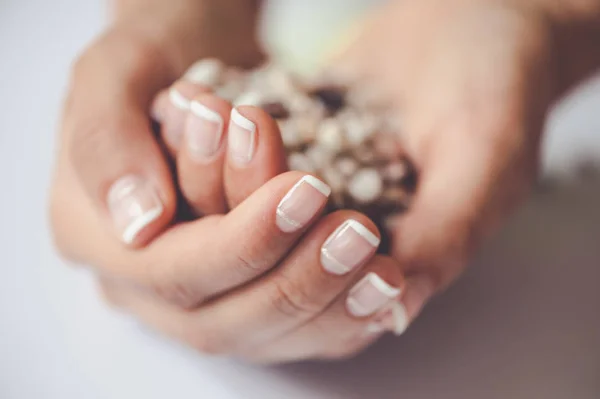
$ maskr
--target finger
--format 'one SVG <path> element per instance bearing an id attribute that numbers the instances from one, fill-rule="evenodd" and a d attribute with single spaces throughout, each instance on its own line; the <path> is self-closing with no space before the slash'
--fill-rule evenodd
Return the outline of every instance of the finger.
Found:
<path id="1" fill-rule="evenodd" d="M 73 88 L 67 105 L 63 132 L 67 138 L 66 150 L 81 185 L 103 215 L 100 225 L 106 225 L 106 220 L 111 221 L 120 239 L 128 245 L 139 246 L 151 239 L 169 223 L 175 211 L 175 195 L 169 168 L 151 131 L 148 108 L 154 93 L 165 80 L 166 72 L 158 65 L 147 60 L 147 55 L 132 50 L 123 55 L 129 59 L 116 68 L 100 53 L 89 53 L 81 59 L 75 68 Z M 104 65 L 103 73 L 100 78 L 96 72 Z"/>
<path id="2" fill-rule="evenodd" d="M 228 132 L 227 158 L 225 165 L 225 190 L 228 203 L 230 208 L 234 208 L 258 188 L 271 178 L 287 170 L 286 158 L 280 133 L 277 125 L 273 118 L 265 111 L 255 107 L 243 106 L 232 110 Z"/>
<path id="3" fill-rule="evenodd" d="M 184 307 L 193 307 L 209 298 L 222 294 L 263 274 L 279 262 L 324 209 L 330 190 L 325 184 L 313 177 L 296 172 L 289 172 L 273 179 L 227 215 L 207 217 L 172 229 L 153 243 L 136 263 L 145 262 L 151 268 L 146 274 L 153 289 L 163 297 Z"/>
<path id="4" fill-rule="evenodd" d="M 228 214 L 207 217 L 191 222 L 179 224 L 166 231 L 142 251 L 132 251 L 117 246 L 107 230 L 92 228 L 98 224 L 98 218 L 86 203 L 82 190 L 72 183 L 73 178 L 71 169 L 67 168 L 53 195 L 53 220 L 61 219 L 54 230 L 54 239 L 64 255 L 75 261 L 83 260 L 103 274 L 111 275 L 137 285 L 183 307 L 193 307 L 207 298 L 224 292 L 253 279 L 275 266 L 323 211 L 329 194 L 329 188 L 317 179 L 298 172 L 288 172 L 271 180 L 237 208 Z M 69 213 L 65 214 L 56 204 L 68 204 Z M 61 189 L 60 185 L 72 186 L 70 190 Z M 61 162 L 60 168 L 65 169 Z"/>
<path id="5" fill-rule="evenodd" d="M 387 330 L 401 334 L 407 327 L 410 316 L 401 299 L 404 295 L 405 283 L 398 263 L 390 257 L 375 256 L 361 271 L 352 278 L 342 293 L 336 300 L 313 319 L 279 338 L 254 348 L 244 354 L 245 358 L 267 363 L 302 360 L 312 358 L 337 359 L 351 356 L 371 343 Z M 357 306 L 361 309 L 375 309 L 367 314 L 356 314 Z M 387 293 L 397 294 L 396 296 Z"/>
<path id="6" fill-rule="evenodd" d="M 185 198 L 197 215 L 207 215 L 226 212 L 226 207 L 223 183 L 223 166 L 225 155 L 224 135 L 231 111 L 231 104 L 211 94 L 201 94 L 192 101 L 185 127 L 185 137 L 184 144 L 178 156 L 178 177 L 181 190 Z"/>
<path id="7" fill-rule="evenodd" d="M 354 212 L 342 211 L 328 216 L 314 228 L 275 271 L 264 278 L 190 312 L 173 312 L 166 310 L 162 312 L 160 328 L 172 335 L 178 334 L 170 326 L 184 326 L 188 334 L 210 342 L 210 347 L 231 351 L 243 351 L 270 341 L 302 325 L 318 315 L 342 293 L 350 283 L 354 281 L 361 268 L 375 253 L 379 239 L 374 225 L 364 216 Z M 399 288 L 392 287 L 377 276 L 369 275 L 368 280 L 353 298 L 361 298 L 362 304 L 354 301 L 350 306 L 357 317 L 365 317 L 375 313 L 400 292 Z M 145 320 L 152 323 L 156 318 L 156 308 L 147 307 L 144 303 L 124 304 Z M 400 288 L 402 280 L 392 279 Z"/>
<path id="8" fill-rule="evenodd" d="M 363 215 L 353 211 L 340 211 L 325 217 L 305 235 L 300 243 L 292 250 L 281 264 L 269 274 L 250 284 L 231 292 L 226 296 L 206 305 L 198 311 L 195 320 L 196 325 L 203 329 L 211 318 L 219 317 L 219 336 L 238 351 L 263 344 L 279 337 L 307 322 L 318 314 L 336 299 L 354 277 L 375 253 L 379 242 L 379 235 L 373 223 Z M 362 309 L 358 311 L 368 313 L 374 309 Z M 391 294 L 396 294 L 396 290 L 391 290 Z M 239 334 L 243 331 L 243 337 Z"/>
<path id="9" fill-rule="evenodd" d="M 170 105 L 169 94 L 169 89 L 164 89 L 159 92 L 154 99 L 152 103 L 151 108 L 150 114 L 154 121 L 159 122 L 157 123 L 162 124 L 166 116 L 167 109 Z"/>
<path id="10" fill-rule="evenodd" d="M 157 109 L 158 113 L 163 115 L 161 127 L 161 132 L 163 140 L 172 155 L 177 154 L 183 139 L 186 121 L 189 113 L 192 99 L 201 93 L 210 91 L 209 89 L 201 85 L 182 79 L 173 84 L 167 92 L 168 100 L 170 100 L 163 105 L 159 103 L 155 105 L 162 105 L 165 109 Z"/>

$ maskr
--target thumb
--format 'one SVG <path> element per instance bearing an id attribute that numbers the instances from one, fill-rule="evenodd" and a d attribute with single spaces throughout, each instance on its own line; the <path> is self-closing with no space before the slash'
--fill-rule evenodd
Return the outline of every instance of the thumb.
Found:
<path id="1" fill-rule="evenodd" d="M 125 244 L 135 246 L 143 245 L 161 231 L 172 219 L 176 206 L 176 196 L 168 164 L 151 130 L 148 108 L 151 100 L 160 87 L 168 84 L 169 70 L 157 60 L 156 53 L 136 45 L 128 45 L 123 39 L 116 43 L 110 39 L 102 41 L 80 59 L 74 67 L 70 95 L 67 103 L 63 126 L 65 149 L 82 186 L 94 205 Z"/>
<path id="2" fill-rule="evenodd" d="M 469 258 L 484 238 L 488 236 L 520 201 L 529 190 L 537 168 L 538 135 L 532 137 L 521 124 L 490 123 L 485 134 L 475 134 L 457 119 L 457 123 L 451 122 L 440 133 L 428 138 L 426 154 L 422 159 L 419 188 L 411 208 L 395 227 L 393 249 L 395 257 L 402 263 L 407 275 L 427 276 L 435 290 L 443 289 L 458 276 L 465 266 Z"/>

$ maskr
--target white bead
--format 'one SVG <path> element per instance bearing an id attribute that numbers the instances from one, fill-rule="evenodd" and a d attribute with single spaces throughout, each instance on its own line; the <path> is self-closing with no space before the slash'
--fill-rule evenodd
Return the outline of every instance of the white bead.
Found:
<path id="1" fill-rule="evenodd" d="M 321 169 L 327 166 L 332 161 L 333 155 L 325 148 L 318 145 L 314 145 L 307 149 L 306 154 L 316 168 Z"/>
<path id="2" fill-rule="evenodd" d="M 305 117 L 294 118 L 296 128 L 297 126 L 298 133 L 304 142 L 311 142 L 316 138 L 319 121 L 319 119 L 312 116 L 308 115 Z"/>
<path id="3" fill-rule="evenodd" d="M 215 89 L 215 94 L 219 97 L 226 100 L 232 102 L 236 100 L 244 90 L 244 86 L 242 81 L 230 81 Z"/>
<path id="4" fill-rule="evenodd" d="M 298 91 L 294 91 L 286 100 L 286 104 L 291 111 L 295 113 L 309 113 L 314 107 L 313 101 L 305 94 Z"/>
<path id="5" fill-rule="evenodd" d="M 359 146 L 369 138 L 373 136 L 377 128 L 376 122 L 375 118 L 365 116 L 353 115 L 348 115 L 344 121 L 344 126 L 348 142 L 353 146 Z"/>
<path id="6" fill-rule="evenodd" d="M 213 87 L 217 85 L 220 79 L 224 67 L 221 61 L 217 59 L 204 59 L 195 63 L 188 69 L 184 75 L 184 79 L 194 83 L 205 85 L 209 87 Z"/>
<path id="7" fill-rule="evenodd" d="M 342 129 L 338 121 L 332 118 L 330 118 L 323 121 L 319 127 L 317 134 L 316 139 L 319 145 L 321 145 L 334 152 L 338 152 L 342 150 L 344 145 L 344 139 Z"/>
<path id="8" fill-rule="evenodd" d="M 331 187 L 332 191 L 336 192 L 340 192 L 344 190 L 345 186 L 345 180 L 343 176 L 335 169 L 331 167 L 326 167 L 321 171 L 321 176 L 327 184 Z"/>
<path id="9" fill-rule="evenodd" d="M 241 94 L 234 102 L 234 106 L 240 106 L 244 105 L 251 106 L 260 106 L 266 102 L 266 98 L 260 91 L 256 90 L 250 90 Z"/>
<path id="10" fill-rule="evenodd" d="M 265 72 L 265 83 L 271 91 L 281 94 L 288 94 L 296 91 L 295 84 L 290 74 L 288 73 L 282 68 L 271 65 Z"/>
<path id="11" fill-rule="evenodd" d="M 357 170 L 359 166 L 357 162 L 353 158 L 345 157 L 338 160 L 335 165 L 336 168 L 343 176 L 348 177 L 354 174 Z"/>
<path id="12" fill-rule="evenodd" d="M 405 178 L 407 174 L 407 168 L 404 163 L 399 161 L 395 161 L 385 166 L 384 171 L 383 169 L 384 178 L 392 182 L 398 182 Z"/>
<path id="13" fill-rule="evenodd" d="M 283 143 L 286 148 L 292 148 L 303 144 L 302 136 L 299 133 L 295 121 L 288 119 L 283 120 L 278 120 L 277 122 L 279 126 L 280 131 Z"/>
<path id="14" fill-rule="evenodd" d="M 299 153 L 293 153 L 288 156 L 288 165 L 291 170 L 301 171 L 309 173 L 314 173 L 315 171 L 314 165 L 312 164 L 310 159 L 306 155 Z"/>
<path id="15" fill-rule="evenodd" d="M 348 184 L 348 193 L 357 201 L 363 203 L 369 203 L 374 201 L 379 198 L 383 190 L 383 182 L 377 170 L 373 168 L 366 168 L 358 171 L 352 178 Z"/>

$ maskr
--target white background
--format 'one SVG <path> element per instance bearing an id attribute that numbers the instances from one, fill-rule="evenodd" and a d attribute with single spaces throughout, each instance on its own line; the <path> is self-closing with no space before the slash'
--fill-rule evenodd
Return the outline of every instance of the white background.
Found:
<path id="1" fill-rule="evenodd" d="M 335 364 L 304 364 L 273 368 L 256 368 L 224 360 L 204 359 L 178 345 L 161 340 L 130 319 L 105 308 L 97 296 L 93 283 L 85 273 L 67 268 L 53 253 L 48 234 L 45 206 L 58 115 L 70 61 L 101 27 L 104 13 L 99 1 L 69 0 L 0 0 L 0 254 L 0 399 L 47 398 L 383 398 L 508 398 L 591 399 L 600 397 L 600 211 L 600 184 L 597 179 L 569 182 L 537 195 L 486 249 L 461 282 L 432 304 L 424 315 L 402 339 L 387 339 L 353 361 Z M 600 158 L 600 83 L 565 103 L 553 120 L 545 155 L 546 169 L 567 174 L 583 155 Z"/>

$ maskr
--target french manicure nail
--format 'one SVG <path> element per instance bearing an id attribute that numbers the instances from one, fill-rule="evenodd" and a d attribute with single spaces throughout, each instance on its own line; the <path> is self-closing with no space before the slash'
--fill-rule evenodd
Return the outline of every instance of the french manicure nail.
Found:
<path id="1" fill-rule="evenodd" d="M 330 187 L 318 179 L 310 175 L 306 175 L 299 180 L 282 199 L 277 207 L 276 214 L 276 223 L 280 230 L 287 233 L 290 233 L 298 230 L 305 226 L 324 206 L 331 192 Z"/>
<path id="2" fill-rule="evenodd" d="M 190 107 L 191 113 L 187 121 L 186 132 L 186 136 L 187 146 L 193 159 L 203 162 L 209 161 L 217 152 L 220 147 L 224 124 L 223 119 L 220 114 L 212 110 L 201 103 L 196 101 L 192 101 Z"/>
<path id="3" fill-rule="evenodd" d="M 405 332 L 409 324 L 409 318 L 405 307 L 401 302 L 392 300 L 387 311 L 383 314 L 379 320 L 376 320 L 368 324 L 366 328 L 367 333 L 376 334 L 385 331 L 390 331 L 399 336 Z"/>
<path id="4" fill-rule="evenodd" d="M 324 269 L 329 272 L 336 275 L 342 275 L 350 272 L 368 259 L 376 250 L 381 240 L 367 228 L 356 220 L 351 219 L 346 221 L 335 230 L 324 243 L 321 249 L 321 262 Z"/>
<path id="5" fill-rule="evenodd" d="M 390 300 L 395 298 L 400 295 L 401 291 L 397 288 L 392 286 L 387 283 L 376 274 L 371 272 L 358 282 L 350 291 L 346 303 L 347 308 L 350 313 L 357 317 L 363 317 L 371 315 L 382 309 Z"/>
<path id="6" fill-rule="evenodd" d="M 140 232 L 147 226 L 160 217 L 163 212 L 164 208 L 160 199 L 154 188 L 145 180 L 141 176 L 130 175 L 117 180 L 110 189 L 107 198 L 108 207 L 114 223 L 121 235 L 122 240 L 127 244 L 132 243 Z"/>
<path id="7" fill-rule="evenodd" d="M 409 324 L 409 320 L 408 315 L 406 309 L 403 304 L 395 300 L 392 304 L 393 327 L 393 331 L 395 335 L 402 335 L 407 329 Z"/>
<path id="8" fill-rule="evenodd" d="M 234 108 L 231 114 L 228 135 L 228 148 L 229 154 L 233 162 L 240 166 L 244 166 L 251 161 L 255 151 L 256 131 L 256 125 L 251 121 L 242 115 Z"/>
<path id="9" fill-rule="evenodd" d="M 169 90 L 169 98 L 172 104 L 177 108 L 184 111 L 189 111 L 191 102 L 176 89 L 172 86 Z"/>

